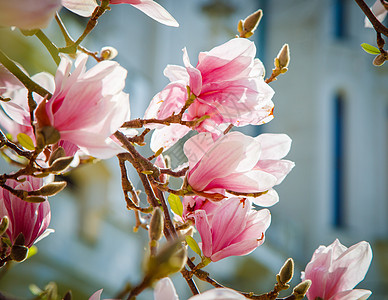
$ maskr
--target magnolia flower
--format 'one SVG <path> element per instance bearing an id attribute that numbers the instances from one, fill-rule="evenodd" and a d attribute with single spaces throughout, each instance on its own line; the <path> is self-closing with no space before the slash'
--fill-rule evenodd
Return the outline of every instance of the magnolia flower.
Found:
<path id="1" fill-rule="evenodd" d="M 70 74 L 72 63 L 66 56 L 61 56 L 61 61 L 55 76 L 55 90 L 51 98 L 41 101 L 36 111 L 36 118 L 38 122 L 38 129 L 51 126 L 60 133 L 60 140 L 69 142 L 75 145 L 85 154 L 104 159 L 109 158 L 124 150 L 109 137 L 119 129 L 123 122 L 129 119 L 130 112 L 128 94 L 123 92 L 127 71 L 116 62 L 110 61 L 102 61 L 88 71 L 84 70 L 88 56 L 81 53 L 75 62 L 75 70 Z"/>
<path id="2" fill-rule="evenodd" d="M 376 0 L 376 1 L 371 8 L 370 8 L 372 12 L 380 22 L 383 22 L 388 12 L 388 10 L 381 2 L 381 0 Z M 365 27 L 369 28 L 373 28 L 373 26 L 367 17 L 365 17 Z"/>
<path id="3" fill-rule="evenodd" d="M 4 0 L 0 0 L 0 26 L 15 26 L 21 29 L 25 29 L 26 30 L 42 28 L 46 27 L 51 20 L 54 16 L 56 11 L 61 8 L 61 0 L 20 0 L 14 1 Z"/>
<path id="4" fill-rule="evenodd" d="M 150 17 L 159 22 L 168 26 L 178 27 L 179 25 L 177 21 L 160 5 L 156 2 L 152 0 L 110 0 L 110 4 L 119 4 L 123 3 L 130 4 L 141 11 L 146 14 Z"/>
<path id="5" fill-rule="evenodd" d="M 201 294 L 190 297 L 188 300 L 246 300 L 246 298 L 237 292 L 233 290 L 225 288 L 219 288 L 215 289 L 211 289 Z M 155 287 L 154 292 L 154 300 L 180 300 L 177 294 L 174 286 L 170 278 L 166 277 L 158 281 Z"/>
<path id="6" fill-rule="evenodd" d="M 194 210 L 195 225 L 201 237 L 202 243 L 202 251 L 204 256 L 209 258 L 214 262 L 230 256 L 239 256 L 249 254 L 264 242 L 264 236 L 265 232 L 270 225 L 271 217 L 269 210 L 265 209 L 255 211 L 251 209 L 251 203 L 245 199 L 234 197 L 235 198 L 225 199 L 221 205 L 214 211 L 211 219 L 207 217 L 207 212 L 204 210 Z"/>
<path id="7" fill-rule="evenodd" d="M 348 248 L 344 246 L 336 239 L 329 247 L 321 246 L 315 251 L 311 260 L 306 267 L 305 272 L 302 272 L 302 280 L 310 279 L 312 284 L 306 295 L 309 300 L 314 300 L 318 299 L 327 300 L 350 300 L 357 299 L 362 300 L 367 299 L 371 294 L 371 290 L 353 289 L 358 283 L 364 279 L 372 259 L 372 251 L 369 243 L 363 241 Z"/>
<path id="8" fill-rule="evenodd" d="M 189 161 L 189 169 L 186 176 L 187 182 L 191 189 L 200 194 L 204 192 L 211 200 L 211 194 L 218 194 L 225 195 L 229 191 L 236 193 L 256 193 L 269 191 L 266 194 L 256 198 L 252 198 L 255 204 L 263 206 L 270 206 L 278 201 L 278 197 L 275 191 L 271 190 L 273 186 L 279 184 L 294 166 L 293 162 L 280 159 L 288 153 L 291 145 L 291 140 L 286 134 L 262 134 L 255 138 L 243 134 L 239 132 L 233 132 L 225 135 L 214 142 L 210 133 L 201 133 L 189 139 L 184 145 L 184 151 Z"/>
<path id="9" fill-rule="evenodd" d="M 0 187 L 0 219 L 7 215 L 9 219 L 9 225 L 6 233 L 12 244 L 21 232 L 25 239 L 25 246 L 30 247 L 38 240 L 49 234 L 53 230 L 47 230 L 51 217 L 50 206 L 47 200 L 40 203 L 29 203 L 17 197 L 5 189 Z M 41 188 L 43 184 L 43 179 L 30 176 L 26 176 L 24 182 L 19 182 L 12 179 L 7 179 L 6 184 L 12 188 L 18 190 L 32 191 Z"/>
<path id="10" fill-rule="evenodd" d="M 170 65 L 166 67 L 164 74 L 172 81 L 163 90 L 154 97 L 145 114 L 144 118 L 149 119 L 155 118 L 160 119 L 166 118 L 173 114 L 178 114 L 184 106 L 188 98 L 187 85 L 195 99 L 183 116 L 183 120 L 192 121 L 207 116 L 207 118 L 196 126 L 195 130 L 211 132 L 215 135 L 219 135 L 227 125 L 243 126 L 249 124 L 257 125 L 265 123 L 272 119 L 273 102 L 271 101 L 274 91 L 264 81 L 264 68 L 262 63 L 255 58 L 256 50 L 254 43 L 246 39 L 235 38 L 207 52 L 200 52 L 197 67 L 191 65 L 186 49 L 183 49 L 183 59 L 185 67 Z M 173 127 L 164 127 L 156 129 L 152 137 L 151 148 L 155 151 L 161 147 L 167 148 L 173 145 L 172 139 L 177 140 L 187 133 L 191 129 L 178 124 Z M 178 131 L 176 127 L 183 127 Z"/>

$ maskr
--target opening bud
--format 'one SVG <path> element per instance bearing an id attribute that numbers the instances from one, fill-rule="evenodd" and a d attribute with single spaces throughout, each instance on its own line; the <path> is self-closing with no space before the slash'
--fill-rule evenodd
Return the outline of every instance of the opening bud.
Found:
<path id="1" fill-rule="evenodd" d="M 52 196 L 58 193 L 65 188 L 67 183 L 64 181 L 60 181 L 62 182 L 53 182 L 46 185 L 42 187 L 38 190 L 31 192 L 30 191 L 30 195 L 37 196 Z"/>
<path id="2" fill-rule="evenodd" d="M 245 38 L 252 36 L 258 25 L 263 15 L 263 13 L 261 9 L 260 9 L 250 15 L 244 20 L 240 20 L 239 24 L 238 25 L 238 32 L 240 33 L 240 37 Z"/>
<path id="3" fill-rule="evenodd" d="M 146 276 L 152 279 L 151 281 L 166 277 L 171 274 L 175 273 L 181 270 L 185 264 L 187 259 L 187 249 L 182 244 L 182 240 L 178 239 L 172 242 L 168 242 L 155 256 L 150 256 L 147 263 L 146 268 Z"/>
<path id="4" fill-rule="evenodd" d="M 297 285 L 293 290 L 293 294 L 296 298 L 298 300 L 298 299 L 302 299 L 304 297 L 312 283 L 311 280 L 305 280 Z"/>
<path id="5" fill-rule="evenodd" d="M 276 58 L 275 61 L 275 66 L 280 68 L 280 69 L 287 68 L 289 64 L 290 58 L 289 46 L 288 44 L 284 44 L 277 56 L 277 61 L 279 62 L 276 62 Z M 276 64 L 277 64 L 279 65 L 277 66 Z"/>
<path id="6" fill-rule="evenodd" d="M 157 241 L 161 239 L 162 238 L 164 223 L 163 213 L 159 207 L 158 207 L 154 209 L 154 211 L 152 217 L 150 221 L 149 230 L 149 237 L 151 241 Z"/>
<path id="7" fill-rule="evenodd" d="M 278 275 L 277 274 L 277 279 L 280 284 L 285 285 L 290 282 L 293 277 L 294 269 L 294 263 L 292 258 L 289 258 L 284 264 L 281 269 Z"/>
<path id="8" fill-rule="evenodd" d="M 107 47 L 103 47 L 100 51 L 100 57 L 105 60 L 109 60 L 113 59 L 118 55 L 118 51 L 114 48 L 109 46 Z"/>
<path id="9" fill-rule="evenodd" d="M 388 54 L 386 53 L 382 53 L 378 55 L 374 58 L 373 63 L 373 65 L 378 66 L 379 66 L 383 65 L 388 58 Z"/>

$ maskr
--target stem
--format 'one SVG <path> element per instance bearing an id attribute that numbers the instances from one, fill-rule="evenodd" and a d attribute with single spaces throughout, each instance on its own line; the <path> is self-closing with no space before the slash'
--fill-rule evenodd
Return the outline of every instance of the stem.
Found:
<path id="1" fill-rule="evenodd" d="M 98 23 L 98 19 L 105 11 L 109 9 L 109 0 L 102 0 L 100 6 L 96 7 L 96 8 L 89 20 L 84 31 L 81 35 L 77 40 L 77 41 L 63 48 L 58 49 L 60 52 L 69 53 L 75 53 L 77 49 L 77 48 L 80 44 L 85 38 L 94 28 L 97 24 Z"/>
<path id="2" fill-rule="evenodd" d="M 114 135 L 123 145 L 129 152 L 133 158 L 138 164 L 136 165 L 141 165 L 141 169 L 134 167 L 136 168 L 138 172 L 145 171 L 151 171 L 154 178 L 158 178 L 160 174 L 160 173 L 157 167 L 139 153 L 132 144 L 126 137 L 122 132 L 116 131 Z"/>
<path id="3" fill-rule="evenodd" d="M 0 61 L 4 66 L 6 68 L 16 77 L 20 80 L 25 87 L 30 91 L 36 92 L 38 94 L 43 97 L 47 97 L 47 94 L 49 99 L 52 95 L 52 94 L 32 80 L 5 54 L 1 49 L 0 52 Z"/>
<path id="4" fill-rule="evenodd" d="M 38 30 L 35 34 L 36 36 L 42 43 L 46 48 L 52 57 L 56 64 L 57 65 L 59 65 L 60 61 L 59 52 L 57 46 L 52 43 L 48 37 L 44 34 L 42 30 Z"/>
<path id="5" fill-rule="evenodd" d="M 175 228 L 173 224 L 169 213 L 169 209 L 166 203 L 166 200 L 164 196 L 163 192 L 158 189 L 157 190 L 157 195 L 162 205 L 163 210 L 164 214 L 165 221 L 165 225 L 170 234 L 173 238 L 177 238 L 177 234 Z"/>
<path id="6" fill-rule="evenodd" d="M 376 17 L 372 12 L 366 3 L 362 0 L 355 0 L 355 1 L 364 13 L 371 23 L 376 31 L 388 37 L 388 28 L 383 25 Z"/>
<path id="7" fill-rule="evenodd" d="M 75 42 L 74 41 L 71 37 L 67 30 L 58 13 L 58 11 L 55 16 L 55 19 L 60 29 L 65 40 L 67 46 L 71 45 Z"/>
<path id="8" fill-rule="evenodd" d="M 19 155 L 25 157 L 29 159 L 32 157 L 33 153 L 32 151 L 25 151 L 17 146 L 17 145 L 8 140 L 1 130 L 0 131 L 0 148 L 3 148 L 1 147 L 6 146 L 14 151 Z"/>

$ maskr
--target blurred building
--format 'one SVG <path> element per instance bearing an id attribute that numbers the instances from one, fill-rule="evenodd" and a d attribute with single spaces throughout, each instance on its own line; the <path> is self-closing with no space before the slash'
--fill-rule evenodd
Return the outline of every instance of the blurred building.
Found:
<path id="1" fill-rule="evenodd" d="M 157 23 L 129 5 L 116 5 L 99 20 L 100 25 L 85 43 L 93 52 L 108 44 L 120 50 L 117 60 L 129 71 L 126 89 L 130 94 L 132 117 L 141 117 L 151 98 L 169 82 L 162 74 L 166 64 L 182 65 L 182 48 L 187 47 L 191 61 L 195 65 L 199 51 L 207 51 L 235 36 L 238 21 L 261 7 L 265 13 L 254 38 L 258 51 L 258 56 L 263 62 L 269 75 L 273 65 L 273 60 L 284 43 L 289 43 L 291 52 L 291 62 L 287 73 L 271 84 L 275 91 L 275 119 L 266 125 L 244 129 L 249 134 L 256 135 L 262 132 L 287 133 L 293 140 L 292 150 L 287 157 L 297 165 L 277 189 L 281 201 L 272 208 L 272 223 L 268 231 L 266 244 L 246 258 L 229 258 L 213 267 L 215 278 L 238 287 L 263 292 L 270 289 L 275 281 L 274 275 L 288 257 L 294 257 L 299 271 L 303 270 L 318 245 L 330 245 L 337 236 L 346 247 L 365 239 L 371 243 L 375 256 L 365 281 L 360 286 L 373 291 L 372 299 L 388 299 L 384 290 L 388 283 L 388 192 L 387 188 L 388 170 L 388 66 L 377 68 L 372 65 L 373 56 L 364 52 L 359 45 L 364 42 L 375 45 L 375 34 L 373 30 L 364 28 L 364 15 L 353 0 L 306 1 L 298 0 L 278 0 L 165 0 L 160 2 L 180 23 L 180 28 L 170 28 Z M 62 291 L 68 288 L 76 291 L 80 300 L 103 287 L 106 297 L 111 297 L 129 281 L 135 285 L 140 279 L 139 270 L 146 240 L 140 240 L 144 233 L 132 234 L 133 214 L 127 211 L 120 189 L 120 178 L 116 160 L 112 159 L 105 164 L 94 165 L 73 175 L 74 189 L 61 194 L 51 201 L 53 213 L 52 226 L 57 232 L 39 243 L 39 254 L 22 264 L 16 266 L 0 282 L 0 290 L 7 290 L 20 297 L 29 293 L 19 289 L 20 281 L 43 284 L 51 280 L 58 282 Z M 77 37 L 84 20 L 76 18 L 69 30 Z M 75 16 L 62 11 L 66 22 Z M 54 23 L 46 32 L 54 35 L 56 31 Z M 177 289 L 187 292 L 185 287 L 177 280 Z M 299 283 L 299 273 L 295 273 L 294 283 Z M 152 299 L 147 293 L 142 299 Z M 176 160 L 185 158 L 176 154 Z"/>

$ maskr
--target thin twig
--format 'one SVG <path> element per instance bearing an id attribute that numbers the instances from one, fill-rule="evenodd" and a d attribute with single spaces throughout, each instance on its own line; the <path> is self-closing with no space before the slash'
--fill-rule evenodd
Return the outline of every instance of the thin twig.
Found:
<path id="1" fill-rule="evenodd" d="M 371 23 L 376 31 L 388 37 L 388 28 L 383 25 L 376 17 L 372 12 L 366 3 L 362 0 L 355 0 L 355 1 L 364 13 Z"/>

